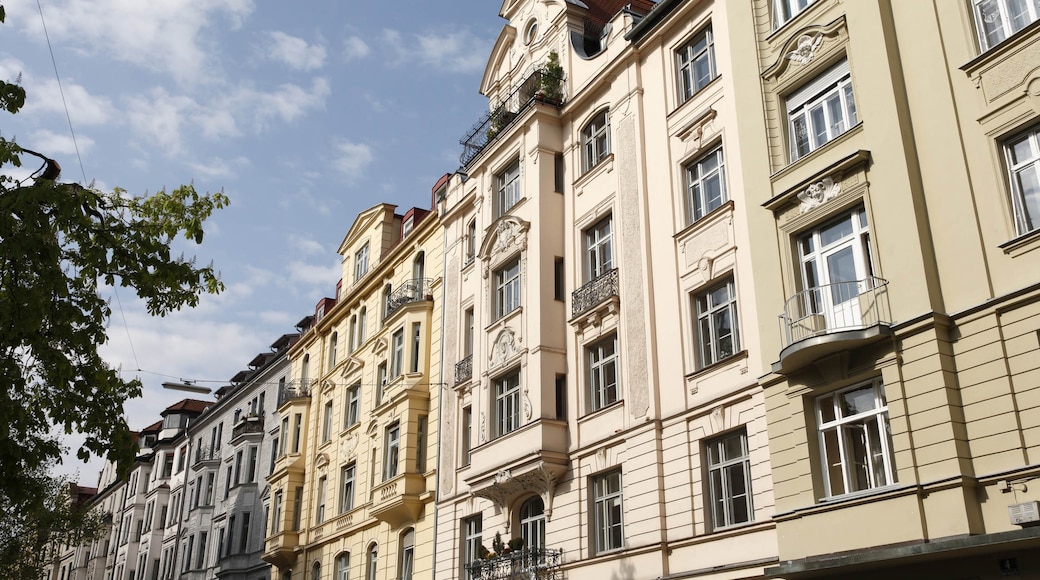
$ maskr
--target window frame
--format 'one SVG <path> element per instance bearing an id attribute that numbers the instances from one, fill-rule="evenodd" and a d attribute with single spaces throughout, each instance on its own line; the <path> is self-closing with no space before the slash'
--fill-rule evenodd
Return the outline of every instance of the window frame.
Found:
<path id="1" fill-rule="evenodd" d="M 686 208 L 686 224 L 690 225 L 702 219 L 729 201 L 726 179 L 724 150 L 722 144 L 718 143 L 703 154 L 685 164 L 683 168 L 685 185 L 684 200 Z M 709 188 L 712 183 L 717 183 L 718 196 L 707 197 Z M 713 166 L 708 164 L 714 162 Z"/>
<path id="2" fill-rule="evenodd" d="M 586 229 L 582 233 L 584 243 L 585 271 L 586 281 L 590 283 L 614 269 L 613 234 L 613 214 L 608 214 Z"/>
<path id="3" fill-rule="evenodd" d="M 1028 26 L 1040 19 L 1040 6 L 1030 2 L 1025 2 L 1027 20 L 1023 23 L 1016 23 L 1011 18 L 1010 9 L 1007 5 L 1008 0 L 973 0 L 971 10 L 976 29 L 976 33 L 979 44 L 980 53 L 984 53 L 994 48 L 1009 39 Z M 995 32 L 999 31 L 1002 38 L 991 42 L 990 36 L 985 27 L 986 18 L 982 16 L 981 6 L 988 3 L 997 6 L 1000 23 L 1000 28 L 992 30 Z"/>
<path id="4" fill-rule="evenodd" d="M 867 382 L 859 383 L 818 396 L 813 401 L 820 457 L 821 477 L 823 481 L 825 498 L 831 498 L 867 492 L 896 484 L 898 480 L 894 460 L 894 454 L 887 402 L 882 377 Z M 872 419 L 876 419 L 878 449 L 869 452 L 877 451 L 881 460 L 883 482 L 867 481 L 865 486 L 850 490 L 852 481 L 845 448 L 848 443 L 840 434 L 847 435 L 848 431 L 841 432 L 842 427 L 863 421 L 866 425 Z M 873 408 L 841 417 L 840 396 L 849 393 L 870 389 Z M 832 464 L 829 458 L 828 433 L 837 433 L 833 441 L 837 446 L 839 464 Z M 842 490 L 836 494 L 832 482 L 834 465 L 840 466 Z M 830 399 L 831 420 L 825 413 Z M 868 472 L 874 469 L 872 465 L 866 465 Z M 866 461 L 873 460 L 867 455 Z M 865 426 L 862 432 L 867 433 Z M 869 440 L 865 445 L 869 447 Z"/>
<path id="5" fill-rule="evenodd" d="M 346 391 L 347 399 L 344 420 L 344 428 L 348 428 L 359 423 L 360 419 L 360 384 L 356 384 L 348 387 Z"/>
<path id="6" fill-rule="evenodd" d="M 518 156 L 510 162 L 505 168 L 495 174 L 495 218 L 499 217 L 509 212 L 522 198 L 520 184 L 520 160 Z"/>
<path id="7" fill-rule="evenodd" d="M 712 26 L 710 24 L 695 34 L 679 48 L 675 51 L 676 73 L 676 83 L 678 94 L 678 104 L 683 104 L 691 99 L 719 76 L 716 63 L 714 49 L 714 38 Z M 698 63 L 706 62 L 708 69 L 708 78 L 701 84 L 695 74 Z M 703 48 L 698 48 L 703 41 Z"/>
<path id="8" fill-rule="evenodd" d="M 401 428 L 400 423 L 395 421 L 385 428 L 384 435 L 383 476 L 382 482 L 386 482 L 395 477 L 399 474 L 400 455 L 401 447 Z"/>
<path id="9" fill-rule="evenodd" d="M 610 156 L 611 152 L 610 125 L 610 108 L 603 108 L 592 116 L 582 127 L 580 135 L 583 174 L 589 172 Z"/>
<path id="10" fill-rule="evenodd" d="M 356 463 L 352 462 L 341 467 L 340 504 L 339 514 L 348 512 L 354 508 L 354 500 L 356 493 Z"/>
<path id="11" fill-rule="evenodd" d="M 496 438 L 504 436 L 520 428 L 521 424 L 521 399 L 520 395 L 521 387 L 521 374 L 520 369 L 514 369 L 494 379 L 495 395 L 494 406 L 495 434 Z"/>
<path id="12" fill-rule="evenodd" d="M 810 7 L 817 0 L 773 0 L 772 14 L 773 20 L 773 29 L 778 30 Z M 780 11 L 787 7 L 786 11 L 782 12 Z"/>
<path id="13" fill-rule="evenodd" d="M 1010 199 L 1016 237 L 1032 233 L 1040 229 L 1040 125 L 1035 125 L 1003 141 L 1001 145 L 1007 170 Z M 1026 193 L 1022 191 L 1020 176 L 1031 171 L 1034 181 L 1031 203 L 1027 198 Z M 1016 146 L 1023 143 L 1027 144 L 1031 158 L 1015 163 Z M 1030 216 L 1030 205 L 1035 213 Z"/>
<path id="14" fill-rule="evenodd" d="M 501 319 L 519 308 L 521 304 L 521 273 L 520 258 L 516 257 L 495 270 L 493 279 L 495 286 L 495 320 Z"/>
<path id="15" fill-rule="evenodd" d="M 343 552 L 337 555 L 335 562 L 336 564 L 336 573 L 335 580 L 349 580 L 350 570 L 350 552 Z"/>
<path id="16" fill-rule="evenodd" d="M 752 484 L 750 468 L 750 452 L 746 427 L 714 437 L 704 443 L 705 467 L 707 474 L 707 502 L 712 530 L 719 530 L 734 526 L 746 524 L 754 521 L 754 514 Z M 741 471 L 743 480 L 743 493 L 734 494 L 732 475 L 733 471 Z M 734 515 L 736 500 L 743 498 L 746 519 L 738 521 Z M 738 441 L 740 454 L 731 458 L 728 453 L 731 449 L 725 444 L 735 439 Z"/>
<path id="17" fill-rule="evenodd" d="M 356 282 L 362 278 L 368 272 L 369 266 L 369 244 L 367 241 L 355 254 L 354 282 Z"/>
<path id="18" fill-rule="evenodd" d="M 524 538 L 524 547 L 535 551 L 535 554 L 540 554 L 545 548 L 546 518 L 544 508 L 544 500 L 538 495 L 532 495 L 522 502 L 518 510 L 519 526 L 519 537 Z"/>
<path id="19" fill-rule="evenodd" d="M 590 519 L 591 523 L 590 531 L 593 537 L 590 546 L 593 555 L 598 555 L 619 550 L 624 548 L 624 522 L 622 469 L 618 468 L 590 477 L 589 482 L 592 514 Z M 612 490 L 611 482 L 616 477 L 616 490 Z M 617 538 L 613 538 L 615 529 Z"/>
<path id="20" fill-rule="evenodd" d="M 855 99 L 855 92 L 851 79 L 851 71 L 848 58 L 844 57 L 784 98 L 784 110 L 788 141 L 788 152 L 791 164 L 808 156 L 858 125 L 860 121 Z M 831 118 L 834 114 L 832 97 L 837 97 L 841 115 L 841 129 L 835 129 L 835 124 Z M 800 120 L 804 135 L 804 151 L 800 150 L 803 142 L 799 139 L 799 130 L 795 123 Z M 818 120 L 823 121 L 822 127 L 817 129 L 816 124 Z M 823 117 L 818 118 L 813 114 L 818 110 Z"/>
<path id="21" fill-rule="evenodd" d="M 467 566 L 475 562 L 480 559 L 480 551 L 482 544 L 482 514 L 478 513 L 463 519 L 461 527 L 462 531 L 462 545 L 460 551 L 460 557 L 462 568 L 462 573 L 459 578 L 467 578 L 472 577 L 467 574 Z"/>
<path id="22" fill-rule="evenodd" d="M 619 365 L 618 338 L 617 333 L 612 334 L 585 347 L 588 374 L 587 383 L 588 404 L 589 414 L 610 406 L 621 400 L 618 369 Z M 608 373 L 612 374 L 612 382 L 608 376 Z M 612 390 L 613 398 L 609 397 Z M 610 352 L 606 350 L 609 346 Z"/>
<path id="23" fill-rule="evenodd" d="M 393 380 L 400 376 L 403 372 L 404 358 L 404 328 L 402 326 L 392 334 L 391 341 L 391 354 L 390 375 L 389 380 Z"/>
<path id="24" fill-rule="evenodd" d="M 738 298 L 732 273 L 723 279 L 694 293 L 692 303 L 695 322 L 694 326 L 697 346 L 696 361 L 698 369 L 705 368 L 730 358 L 740 352 L 739 313 Z M 717 327 L 717 316 L 724 313 L 729 317 L 730 331 L 728 337 L 719 335 Z M 713 304 L 712 298 L 716 292 L 726 288 L 728 299 Z M 724 338 L 728 338 L 731 352 L 725 353 L 721 350 L 720 345 Z"/>

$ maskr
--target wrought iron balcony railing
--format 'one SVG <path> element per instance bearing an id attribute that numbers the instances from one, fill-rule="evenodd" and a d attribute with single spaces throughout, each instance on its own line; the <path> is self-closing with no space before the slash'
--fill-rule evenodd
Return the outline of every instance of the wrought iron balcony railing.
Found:
<path id="1" fill-rule="evenodd" d="M 232 437 L 233 439 L 246 434 L 257 434 L 263 432 L 263 416 L 259 415 L 249 415 L 241 418 L 239 422 L 234 425 L 232 429 Z"/>
<path id="2" fill-rule="evenodd" d="M 530 579 L 549 580 L 557 580 L 563 577 L 561 568 L 563 549 L 546 549 L 522 548 L 504 554 L 485 559 L 478 560 L 466 566 L 468 580 L 526 580 Z"/>
<path id="3" fill-rule="evenodd" d="M 410 303 L 422 301 L 431 293 L 432 279 L 414 279 L 406 281 L 396 290 L 391 293 L 386 299 L 385 312 L 384 318 L 388 318 L 403 306 Z"/>
<path id="4" fill-rule="evenodd" d="M 783 348 L 808 338 L 848 331 L 860 330 L 878 325 L 891 325 L 887 296 L 887 281 L 877 277 L 869 277 L 861 280 L 834 283 L 811 288 L 799 292 L 787 300 L 780 321 Z"/>
<path id="5" fill-rule="evenodd" d="M 459 384 L 472 378 L 473 367 L 472 364 L 472 354 L 471 354 L 456 363 L 455 368 L 455 384 Z"/>
<path id="6" fill-rule="evenodd" d="M 279 407 L 283 403 L 291 399 L 306 398 L 310 397 L 310 389 L 314 379 L 301 379 L 287 384 L 280 388 L 278 396 L 278 403 Z"/>
<path id="7" fill-rule="evenodd" d="M 490 144 L 525 110 L 534 102 L 540 102 L 559 107 L 564 103 L 564 80 L 562 75 L 553 75 L 542 68 L 534 72 L 523 81 L 496 106 L 483 116 L 460 141 L 464 151 L 459 160 L 464 167 L 475 158 Z"/>
<path id="8" fill-rule="evenodd" d="M 211 444 L 209 445 L 202 445 L 196 449 L 195 458 L 195 463 L 220 459 L 220 444 Z"/>
<path id="9" fill-rule="evenodd" d="M 619 294 L 618 288 L 619 282 L 618 269 L 614 268 L 572 292 L 572 318 L 584 313 L 610 298 Z"/>

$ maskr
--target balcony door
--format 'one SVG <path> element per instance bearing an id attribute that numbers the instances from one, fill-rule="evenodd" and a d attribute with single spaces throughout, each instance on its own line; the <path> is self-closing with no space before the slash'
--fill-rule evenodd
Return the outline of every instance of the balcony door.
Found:
<path id="1" fill-rule="evenodd" d="M 803 306 L 806 315 L 822 316 L 827 331 L 860 326 L 863 320 L 858 296 L 871 289 L 872 269 L 869 248 L 869 234 L 866 216 L 863 208 L 858 208 L 823 226 L 804 234 L 799 241 L 799 249 L 802 265 L 802 278 L 805 300 Z"/>

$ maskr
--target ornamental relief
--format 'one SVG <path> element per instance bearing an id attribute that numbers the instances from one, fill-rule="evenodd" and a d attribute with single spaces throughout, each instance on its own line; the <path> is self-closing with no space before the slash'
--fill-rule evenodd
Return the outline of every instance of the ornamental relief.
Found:
<path id="1" fill-rule="evenodd" d="M 801 201 L 800 206 L 799 213 L 803 214 L 838 196 L 841 191 L 841 183 L 836 181 L 830 176 L 825 176 L 819 181 L 812 183 L 804 190 L 798 193 L 797 198 Z"/>
<path id="2" fill-rule="evenodd" d="M 775 90 L 781 85 L 798 82 L 788 77 L 793 74 L 801 79 L 805 76 L 793 71 L 804 71 L 808 74 L 813 74 L 815 70 L 806 70 L 811 62 L 822 60 L 824 56 L 842 49 L 848 37 L 845 16 L 840 16 L 828 24 L 807 26 L 797 33 L 791 35 L 787 41 L 780 47 L 775 62 L 764 71 L 763 78 Z"/>
<path id="3" fill-rule="evenodd" d="M 491 348 L 490 363 L 490 368 L 495 368 L 504 364 L 521 352 L 517 345 L 518 341 L 513 330 L 507 327 L 502 330 L 496 338 Z"/>
<path id="4" fill-rule="evenodd" d="M 797 48 L 787 54 L 787 59 L 803 66 L 812 61 L 817 50 L 823 42 L 824 37 L 822 33 L 817 33 L 812 35 L 804 34 L 798 37 L 797 44 Z"/>

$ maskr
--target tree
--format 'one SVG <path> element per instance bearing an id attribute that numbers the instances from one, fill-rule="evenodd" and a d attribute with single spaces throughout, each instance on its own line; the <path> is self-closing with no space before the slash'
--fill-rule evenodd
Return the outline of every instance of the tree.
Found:
<path id="1" fill-rule="evenodd" d="M 199 245 L 204 238 L 203 223 L 216 210 L 229 203 L 224 194 L 199 195 L 190 184 L 148 196 L 134 196 L 117 188 L 113 193 L 58 181 L 58 163 L 0 137 L 0 401 L 0 505 L 19 505 L 40 491 L 39 471 L 59 460 L 63 450 L 53 428 L 86 435 L 77 457 L 104 456 L 128 467 L 136 447 L 122 411 L 125 400 L 142 394 L 139 380 L 125 380 L 99 356 L 98 347 L 107 341 L 106 326 L 112 310 L 100 293 L 102 285 L 134 288 L 151 315 L 164 315 L 185 306 L 196 306 L 202 293 L 218 293 L 223 287 L 213 266 L 197 266 L 193 258 L 174 256 L 170 245 L 179 237 Z M 25 103 L 26 92 L 17 79 L 0 81 L 0 109 L 15 115 Z M 21 182 L 3 173 L 4 165 L 20 166 L 27 152 L 46 161 L 38 171 Z M 0 23 L 6 17 L 0 4 Z"/>

